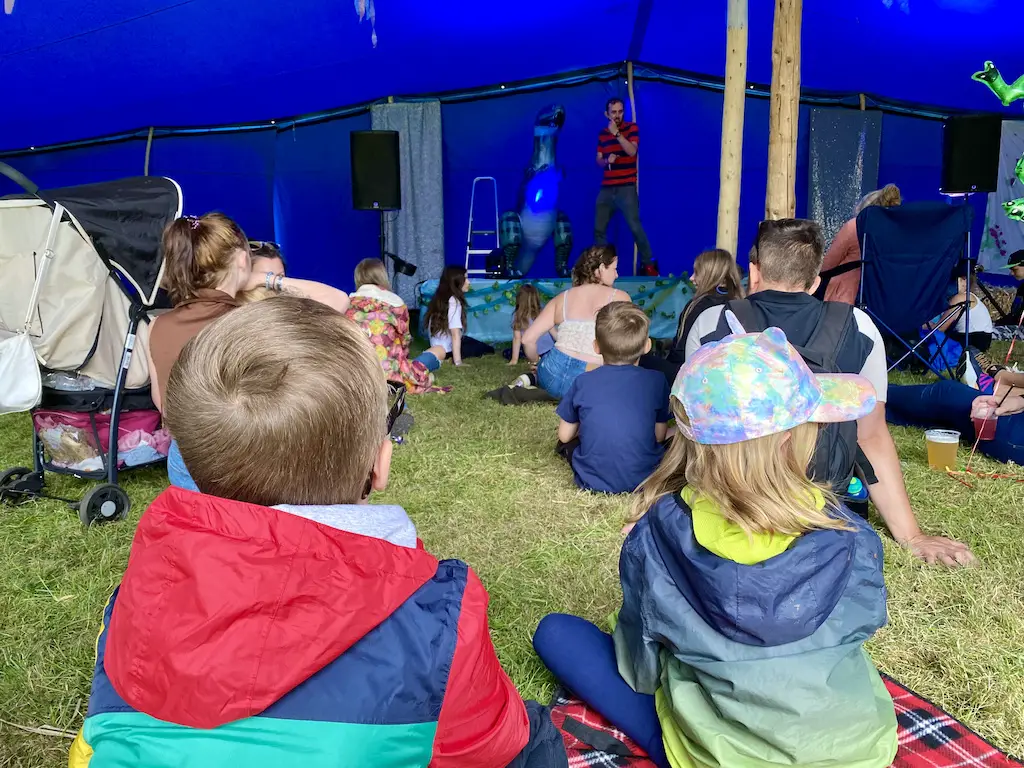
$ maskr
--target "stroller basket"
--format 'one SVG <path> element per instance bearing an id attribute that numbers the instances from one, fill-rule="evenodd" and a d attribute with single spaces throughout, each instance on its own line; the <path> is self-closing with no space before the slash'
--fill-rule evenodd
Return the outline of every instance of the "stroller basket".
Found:
<path id="1" fill-rule="evenodd" d="M 101 479 L 109 477 L 109 462 L 116 462 L 118 469 L 151 465 L 166 460 L 170 437 L 160 427 L 160 414 L 153 404 L 148 389 L 126 393 L 122 401 L 117 426 L 117 440 L 112 452 L 110 432 L 115 393 L 111 390 L 72 392 L 44 388 L 41 406 L 33 410 L 34 452 L 37 464 L 47 471 Z"/>

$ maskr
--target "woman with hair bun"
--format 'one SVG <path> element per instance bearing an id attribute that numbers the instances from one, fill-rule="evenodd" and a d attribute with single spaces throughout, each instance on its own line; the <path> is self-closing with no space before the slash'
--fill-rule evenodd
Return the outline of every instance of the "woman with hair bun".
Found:
<path id="1" fill-rule="evenodd" d="M 345 293 L 323 284 L 286 277 L 269 271 L 264 274 L 253 272 L 250 244 L 240 226 L 228 216 L 220 213 L 209 213 L 201 217 L 187 216 L 171 222 L 164 230 L 162 241 L 164 268 L 163 284 L 174 308 L 151 322 L 147 359 L 151 382 L 151 396 L 157 408 L 162 410 L 163 395 L 172 368 L 186 344 L 207 326 L 244 302 L 258 288 L 271 294 L 284 292 L 305 296 L 325 304 L 342 313 L 348 309 L 349 299 Z M 172 441 L 168 458 L 168 474 L 172 485 L 195 490 L 195 486 L 185 467 L 176 443 Z M 259 330 L 254 328 L 254 343 L 258 336 Z"/>
<path id="2" fill-rule="evenodd" d="M 823 275 L 836 267 L 861 261 L 861 251 L 857 228 L 857 216 L 865 209 L 872 206 L 893 207 L 901 205 L 902 200 L 899 188 L 892 183 L 880 189 L 865 195 L 855 208 L 854 217 L 845 223 L 836 235 L 824 259 L 821 269 Z M 824 300 L 855 304 L 858 296 L 861 276 L 859 269 L 853 269 L 828 279 L 824 291 Z"/>
<path id="3" fill-rule="evenodd" d="M 613 288 L 617 276 L 617 254 L 613 245 L 591 247 L 582 253 L 573 268 L 573 287 L 551 299 L 522 336 L 522 345 L 528 359 L 538 363 L 537 377 L 539 386 L 556 398 L 561 398 L 578 375 L 602 364 L 602 357 L 595 352 L 595 319 L 598 311 L 612 301 L 632 301 L 627 292 Z M 557 326 L 557 337 L 555 347 L 540 359 L 536 346 L 539 339 Z"/>

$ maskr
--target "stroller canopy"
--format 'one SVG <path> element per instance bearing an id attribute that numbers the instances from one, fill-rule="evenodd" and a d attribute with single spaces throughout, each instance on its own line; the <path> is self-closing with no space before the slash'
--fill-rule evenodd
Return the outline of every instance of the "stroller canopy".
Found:
<path id="1" fill-rule="evenodd" d="M 0 339 L 18 331 L 31 310 L 29 332 L 40 365 L 51 370 L 84 374 L 106 386 L 113 386 L 120 365 L 132 306 L 147 307 L 154 303 L 164 268 L 160 244 L 163 228 L 181 213 L 181 192 L 175 181 L 157 177 L 145 177 L 38 192 L 23 178 L 24 186 L 35 193 L 0 198 Z M 35 306 L 29 306 L 44 254 L 46 240 L 57 202 L 67 209 L 54 240 L 52 261 L 43 274 Z M 140 388 L 149 380 L 144 355 L 134 355 L 127 386 Z M 144 350 L 149 334 L 143 324 L 136 340 L 137 351 Z"/>
<path id="2" fill-rule="evenodd" d="M 155 300 L 163 270 L 163 259 L 160 244 L 163 230 L 168 223 L 181 215 L 182 193 L 175 181 L 161 177 L 136 177 L 116 181 L 63 188 L 38 192 L 39 196 L 51 205 L 58 201 L 71 213 L 91 239 L 97 255 L 109 269 L 118 271 L 138 291 L 138 301 L 150 307 Z"/>

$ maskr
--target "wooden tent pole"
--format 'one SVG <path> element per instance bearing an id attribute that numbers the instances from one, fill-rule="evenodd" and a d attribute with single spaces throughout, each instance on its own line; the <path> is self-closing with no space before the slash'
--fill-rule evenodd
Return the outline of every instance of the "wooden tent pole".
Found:
<path id="1" fill-rule="evenodd" d="M 728 5 L 726 70 L 721 149 L 720 176 L 720 192 L 718 212 L 717 247 L 729 251 L 735 259 L 737 254 L 743 134 L 748 42 L 748 9 L 747 0 L 729 0 Z"/>
<path id="2" fill-rule="evenodd" d="M 796 150 L 799 118 L 802 0 L 775 0 L 775 9 L 773 43 L 773 67 L 771 90 L 766 219 L 789 218 L 795 216 Z"/>

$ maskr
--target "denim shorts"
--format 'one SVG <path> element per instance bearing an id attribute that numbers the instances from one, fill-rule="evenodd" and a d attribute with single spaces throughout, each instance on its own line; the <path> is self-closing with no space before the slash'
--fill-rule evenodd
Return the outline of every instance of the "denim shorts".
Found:
<path id="1" fill-rule="evenodd" d="M 570 356 L 555 348 L 544 355 L 539 362 L 537 372 L 538 384 L 553 397 L 561 399 L 565 394 L 577 376 L 586 371 L 588 363 Z"/>
<path id="2" fill-rule="evenodd" d="M 198 488 L 192 478 L 186 467 L 182 456 L 176 442 L 172 440 L 169 448 L 167 460 L 167 468 L 170 485 L 184 489 L 198 492 Z"/>

